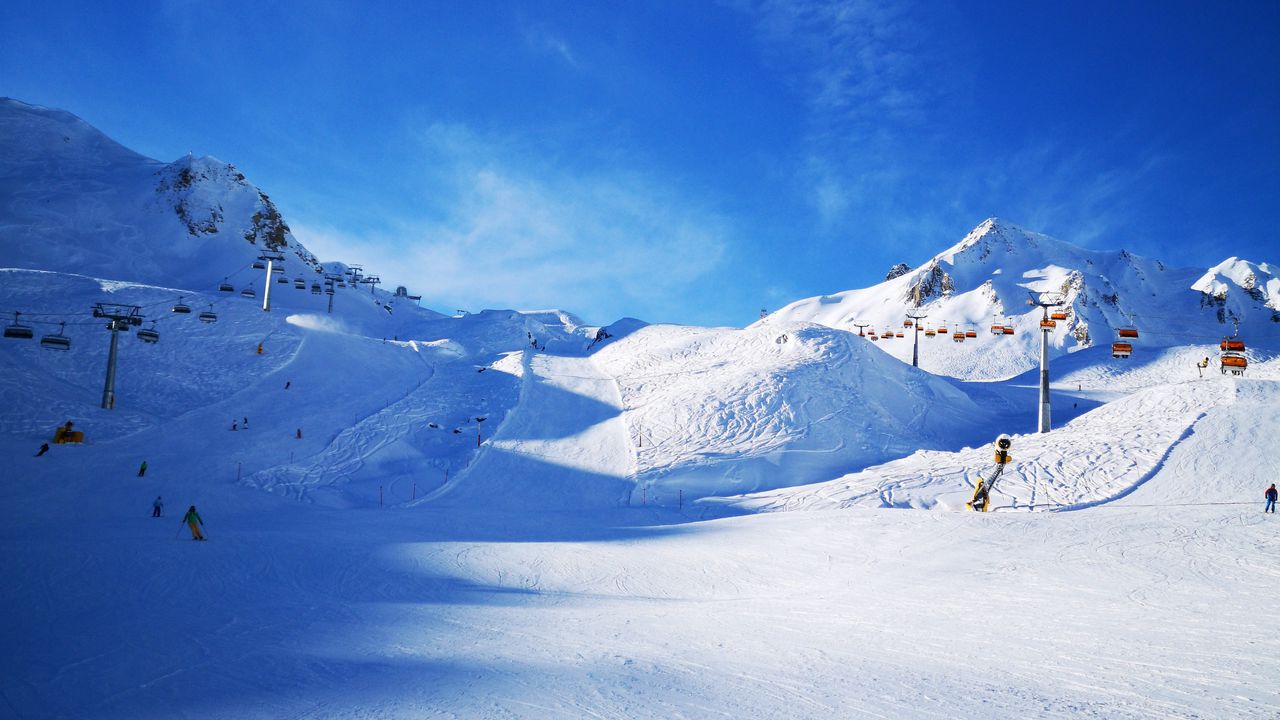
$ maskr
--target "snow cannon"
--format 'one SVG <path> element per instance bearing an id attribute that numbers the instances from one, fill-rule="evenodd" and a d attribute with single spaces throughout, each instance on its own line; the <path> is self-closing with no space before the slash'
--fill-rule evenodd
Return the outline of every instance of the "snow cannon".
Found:
<path id="1" fill-rule="evenodd" d="M 995 447 L 994 460 L 996 464 L 1002 466 L 1010 462 L 1012 459 L 1008 452 L 1012 445 L 1012 439 L 1007 435 L 1001 434 L 995 442 Z"/>
<path id="2" fill-rule="evenodd" d="M 73 425 L 73 421 L 68 421 L 63 425 L 58 427 L 55 431 L 53 439 L 53 444 L 82 443 L 84 439 L 84 435 L 82 431 L 78 431 L 72 430 Z"/>
<path id="3" fill-rule="evenodd" d="M 1007 434 L 1002 434 L 995 440 L 995 462 L 996 468 L 990 480 L 986 480 L 979 476 L 973 495 L 967 506 L 975 512 L 987 512 L 989 508 L 990 493 L 1006 467 L 1012 460 L 1009 451 L 1012 445 L 1012 440 Z"/>

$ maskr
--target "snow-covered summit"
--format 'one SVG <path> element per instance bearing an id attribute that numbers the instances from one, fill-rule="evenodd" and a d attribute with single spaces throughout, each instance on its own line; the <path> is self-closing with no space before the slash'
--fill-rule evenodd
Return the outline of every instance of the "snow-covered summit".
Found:
<path id="1" fill-rule="evenodd" d="M 1266 263 L 1255 264 L 1246 260 L 1231 257 L 1209 270 L 1192 285 L 1192 289 L 1202 293 L 1204 304 L 1230 310 L 1232 315 L 1243 315 L 1249 305 L 1280 311 L 1280 279 L 1273 268 Z M 1280 312 L 1273 311 L 1273 318 L 1280 322 Z"/>
<path id="2" fill-rule="evenodd" d="M 0 196 L 8 200 L 0 206 L 0 265 L 80 274 L 178 287 L 210 287 L 247 266 L 264 250 L 285 252 L 292 272 L 316 270 L 315 258 L 293 238 L 285 221 L 266 193 L 255 186 L 236 167 L 212 157 L 185 156 L 167 165 L 125 148 L 73 114 L 6 99 L 0 101 Z"/>
<path id="3" fill-rule="evenodd" d="M 797 301 L 777 311 L 766 322 L 798 320 L 816 322 L 843 329 L 875 331 L 880 347 L 903 360 L 911 359 L 914 328 L 904 327 L 907 313 L 927 316 L 921 336 L 921 366 L 933 372 L 973 379 L 1009 377 L 1032 367 L 1037 361 L 1042 310 L 1027 303 L 1046 294 L 1061 300 L 1067 319 L 1059 319 L 1051 340 L 1054 355 L 1111 343 L 1121 327 L 1140 330 L 1140 347 L 1212 343 L 1239 330 L 1262 344 L 1280 342 L 1280 316 L 1275 310 L 1280 286 L 1267 265 L 1232 259 L 1209 271 L 1169 268 L 1164 263 L 1125 251 L 1093 251 L 992 217 L 970 231 L 962 240 L 913 269 L 872 287 Z M 958 342 L 953 339 L 958 331 L 975 333 Z M 994 327 L 1012 327 L 1013 334 L 994 331 Z"/>

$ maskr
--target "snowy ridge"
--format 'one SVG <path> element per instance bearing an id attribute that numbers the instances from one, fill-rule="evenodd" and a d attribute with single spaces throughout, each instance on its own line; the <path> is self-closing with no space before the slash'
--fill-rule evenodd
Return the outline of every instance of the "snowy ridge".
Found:
<path id="1" fill-rule="evenodd" d="M 1084 249 L 992 218 L 981 223 L 961 241 L 919 267 L 873 287 L 793 302 L 760 322 L 804 320 L 858 332 L 854 324 L 865 323 L 882 338 L 889 332 L 903 331 L 905 338 L 880 339 L 876 345 L 899 359 L 910 362 L 914 332 L 903 327 L 907 313 L 927 315 L 926 328 L 948 327 L 949 335 L 920 335 L 922 369 L 966 379 L 1000 379 L 1016 375 L 1038 365 L 1040 309 L 1027 307 L 1030 293 L 1053 293 L 1062 298 L 1069 318 L 1059 321 L 1050 341 L 1054 356 L 1085 348 L 1110 346 L 1119 328 L 1139 328 L 1136 353 L 1154 347 L 1215 343 L 1238 332 L 1253 344 L 1280 350 L 1280 314 L 1275 312 L 1275 288 L 1280 288 L 1267 266 L 1232 259 L 1206 274 L 1193 269 L 1170 269 L 1162 263 L 1123 251 L 1103 252 Z M 955 330 L 976 330 L 976 336 L 957 344 L 951 337 Z M 995 335 L 990 331 L 993 324 L 1012 325 L 1015 335 Z M 1240 288 L 1228 296 L 1227 286 Z"/>

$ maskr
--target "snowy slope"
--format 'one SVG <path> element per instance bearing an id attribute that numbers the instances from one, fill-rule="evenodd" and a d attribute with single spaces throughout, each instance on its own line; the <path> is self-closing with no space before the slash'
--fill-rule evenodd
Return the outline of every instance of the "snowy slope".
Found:
<path id="1" fill-rule="evenodd" d="M 992 218 L 981 223 L 960 242 L 917 268 L 872 287 L 802 300 L 783 307 L 761 323 L 801 320 L 857 331 L 856 324 L 868 324 L 886 351 L 909 363 L 912 353 L 913 331 L 903 327 L 906 314 L 927 315 L 926 328 L 974 329 L 978 335 L 958 344 L 946 335 L 920 336 L 921 367 L 932 372 L 970 379 L 995 379 L 1013 376 L 1038 364 L 1042 310 L 1026 306 L 1031 294 L 1056 293 L 1069 315 L 1050 336 L 1053 356 L 1089 347 L 1109 347 L 1119 328 L 1136 328 L 1141 332 L 1135 348 L 1139 354 L 1148 348 L 1213 343 L 1238 333 L 1252 344 L 1280 350 L 1280 314 L 1276 310 L 1276 289 L 1280 287 L 1267 266 L 1231 259 L 1209 272 L 1168 268 L 1162 263 L 1123 251 L 1103 252 L 1084 249 Z M 1015 330 L 1014 336 L 991 334 L 992 324 L 1010 324 Z M 885 331 L 904 331 L 905 338 L 885 338 Z"/>
<path id="2" fill-rule="evenodd" d="M 0 485 L 0 602 L 19 611 L 0 618 L 0 695 L 13 717 L 192 718 L 517 717 L 1001 718 L 1026 716 L 1124 718 L 1273 717 L 1280 706 L 1272 678 L 1280 668 L 1280 641 L 1258 629 L 1257 609 L 1269 603 L 1279 576 L 1267 559 L 1279 550 L 1273 526 L 1254 502 L 1272 473 L 1254 430 L 1279 425 L 1276 380 L 1218 378 L 1166 387 L 1091 429 L 1119 446 L 1161 450 L 1165 430 L 1130 423 L 1136 413 L 1167 408 L 1171 421 L 1202 406 L 1192 433 L 1180 435 L 1122 502 L 1064 513 L 907 512 L 869 507 L 692 522 L 648 508 L 558 509 L 549 495 L 523 494 L 521 506 L 464 495 L 463 485 L 496 487 L 502 477 L 472 477 L 438 499 L 380 510 L 324 508 L 205 475 L 197 456 L 165 456 L 144 479 L 132 477 L 137 458 L 155 442 L 145 433 L 31 458 L 26 438 L 0 437 L 0 449 L 14 459 L 20 481 Z M 597 379 L 581 375 L 583 357 L 539 356 L 524 365 L 535 383 L 585 392 Z M 610 461 L 590 451 L 611 439 L 592 432 L 571 435 L 573 414 L 547 417 L 545 441 L 593 458 L 592 474 Z M 175 512 L 197 501 L 211 533 L 208 544 L 175 539 Z M 493 473 L 542 469 L 538 483 L 584 476 L 556 474 L 554 463 L 510 451 Z M 1017 440 L 1019 466 L 1046 464 L 1065 453 Z M 165 520 L 145 517 L 156 492 L 170 500 Z M 1213 501 L 1248 505 L 1206 504 L 1204 478 L 1213 476 Z M 1063 444 L 1083 451 L 1087 432 Z M 513 419 L 507 425 L 523 434 L 535 427 Z"/>
<path id="3" fill-rule="evenodd" d="M 990 414 L 949 383 L 899 363 L 850 333 L 806 323 L 774 323 L 741 330 L 648 325 L 622 339 L 607 341 L 594 357 L 619 385 L 628 435 L 635 449 L 637 482 L 648 500 L 670 504 L 682 490 L 688 497 L 740 492 L 812 482 L 853 467 L 860 467 L 922 447 L 944 447 L 969 435 L 974 423 L 985 421 Z"/>
<path id="4" fill-rule="evenodd" d="M 1280 714 L 1280 642 L 1257 621 L 1280 581 L 1273 518 L 1259 514 L 1261 490 L 1276 478 L 1271 439 L 1280 425 L 1280 360 L 1259 326 L 1275 306 L 1269 266 L 1233 260 L 1201 276 L 1118 254 L 1091 254 L 994 225 L 940 256 L 936 268 L 886 281 L 899 296 L 855 291 L 804 306 L 816 323 L 781 312 L 747 329 L 653 326 L 627 318 L 598 331 L 565 312 L 493 310 L 447 318 L 363 283 L 312 294 L 313 259 L 291 243 L 286 283 L 273 283 L 272 312 L 262 311 L 263 272 L 246 269 L 267 236 L 245 239 L 261 200 L 222 163 L 197 158 L 167 166 L 129 153 L 67 114 L 8 102 L 0 110 L 0 218 L 0 312 L 22 311 L 38 338 L 0 341 L 0 608 L 0 718 L 577 718 L 584 717 L 933 718 L 1271 718 Z M 1024 287 L 1070 284 L 1077 262 L 1092 261 L 1098 277 L 1081 271 L 1075 318 L 1096 328 L 1165 306 L 1199 319 L 1167 341 L 1144 323 L 1144 346 L 1127 361 L 1113 360 L 1102 342 L 1054 357 L 1054 432 L 1034 435 L 1035 381 L 1015 352 L 973 355 L 974 374 L 1011 376 L 1003 382 L 964 382 L 909 368 L 897 348 L 846 332 L 843 311 L 900 313 L 900 294 L 916 283 L 940 312 L 980 316 L 995 298 L 1016 306 Z M 98 302 L 137 305 L 160 342 L 121 336 L 115 410 L 99 408 L 109 334 L 88 310 Z M 1000 431 L 1014 434 L 1014 461 L 988 515 L 957 511 L 990 463 L 989 441 Z M 1196 369 L 1222 331 L 1218 311 L 1251 341 L 1245 378 Z M 217 233 L 153 231 L 222 206 Z M 86 433 L 86 442 L 34 453 L 67 418 Z M 195 503 L 211 540 L 193 543 L 177 518 Z M 124 263 L 93 240 L 99 232 L 139 254 Z M 61 331 L 73 341 L 68 352 L 40 349 L 38 336 Z M 234 288 L 256 287 L 255 299 L 215 289 L 237 262 Z M 1100 277 L 1124 292 L 1115 304 L 1098 305 Z M 178 299 L 218 321 L 171 312 Z M 148 517 L 157 494 L 166 499 L 164 518 Z M 58 241 L 25 247 L 13 233 Z M 1023 330 L 1002 348 L 1029 350 Z M 1134 288 L 1149 288 L 1157 299 L 1128 298 Z M 32 143 L 12 142 L 16 122 Z"/>

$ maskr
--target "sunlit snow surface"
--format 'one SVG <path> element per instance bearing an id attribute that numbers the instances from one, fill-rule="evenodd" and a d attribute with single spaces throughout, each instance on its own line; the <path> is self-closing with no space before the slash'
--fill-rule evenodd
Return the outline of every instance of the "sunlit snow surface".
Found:
<path id="1" fill-rule="evenodd" d="M 69 353 L 8 339 L 0 347 L 0 449 L 8 459 L 0 492 L 0 718 L 421 718 L 1275 717 L 1280 645 L 1266 618 L 1280 582 L 1276 520 L 1261 513 L 1262 490 L 1276 478 L 1274 431 L 1280 426 L 1280 372 L 1263 348 L 1243 380 L 1195 370 L 1208 346 L 1156 350 L 1124 364 L 1091 350 L 1055 360 L 1055 432 L 1034 435 L 1034 376 L 971 385 L 917 372 L 845 332 L 799 322 L 739 330 L 621 324 L 603 344 L 564 314 L 497 311 L 451 319 L 398 311 L 393 338 L 383 334 L 389 316 L 361 290 L 340 291 L 331 317 L 321 297 L 290 290 L 270 314 L 248 299 L 184 289 L 193 308 L 214 304 L 217 324 L 171 314 L 175 291 L 132 284 L 105 286 L 92 278 L 11 271 L 0 281 L 0 305 L 79 315 Z M 108 333 L 87 311 L 94 301 L 144 304 L 163 336 L 154 347 L 122 336 L 115 411 L 99 410 Z M 961 511 L 975 478 L 990 471 L 988 442 L 999 432 L 1013 433 L 1015 462 L 995 494 L 995 514 Z M 66 418 L 85 431 L 89 442 L 31 457 Z M 205 519 L 209 542 L 193 543 L 178 518 L 194 502 Z M 157 493 L 166 499 L 164 518 L 148 517 Z"/>
<path id="2" fill-rule="evenodd" d="M 600 337 L 567 312 L 494 310 L 446 317 L 369 284 L 335 288 L 332 309 L 317 280 L 349 269 L 342 262 L 319 263 L 281 224 L 265 194 L 231 166 L 209 157 L 157 162 L 127 150 L 68 113 L 0 99 L 0 324 L 22 311 L 38 337 L 0 343 L 0 718 L 166 719 L 491 718 L 1276 718 L 1280 649 L 1269 615 L 1279 584 L 1275 517 L 1261 515 L 1263 489 L 1277 478 L 1275 431 L 1280 425 L 1280 286 L 1267 263 L 1232 258 L 1209 270 L 1168 269 L 1156 260 L 1084 250 L 992 219 L 938 257 L 927 323 L 976 326 L 971 341 L 922 340 L 919 372 L 907 338 L 875 343 L 847 329 L 899 329 L 921 267 L 876 287 L 798 301 L 745 330 L 613 322 Z M 1039 314 L 1025 305 L 1028 291 L 1065 291 L 1072 314 L 1053 337 L 1053 433 L 1035 434 Z M 137 304 L 159 343 L 120 336 L 115 410 L 100 409 L 109 335 L 94 303 Z M 1012 434 L 1014 463 L 994 492 L 994 514 L 963 511 L 975 481 L 990 474 L 990 440 Z M 1251 365 L 1245 379 L 1218 374 L 1216 344 L 1239 320 Z M 271 312 L 262 311 L 264 275 L 250 266 L 268 242 L 283 241 L 287 282 L 272 284 Z M 32 457 L 68 418 L 88 441 Z M 1133 358 L 1109 358 L 1113 330 L 1141 326 Z M 194 543 L 178 518 L 194 503 L 210 541 Z M 70 351 L 41 350 L 40 335 L 67 335 Z M 984 326 L 1004 316 L 1018 334 L 995 337 Z M 164 517 L 149 517 L 155 496 L 164 495 Z"/>

